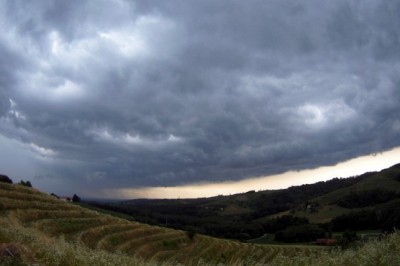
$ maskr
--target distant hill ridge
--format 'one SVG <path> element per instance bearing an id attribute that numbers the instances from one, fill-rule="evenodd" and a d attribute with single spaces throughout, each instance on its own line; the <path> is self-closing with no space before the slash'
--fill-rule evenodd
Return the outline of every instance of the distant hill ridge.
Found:
<path id="1" fill-rule="evenodd" d="M 347 178 L 336 178 L 311 184 L 300 185 L 278 190 L 254 191 L 227 196 L 220 196 L 208 198 L 188 199 L 142 199 L 108 203 L 90 202 L 95 206 L 127 214 L 139 221 L 151 224 L 168 226 L 172 228 L 187 230 L 189 228 L 196 231 L 210 235 L 244 240 L 258 237 L 270 231 L 267 225 L 271 219 L 287 215 L 305 218 L 311 223 L 318 224 L 327 224 L 337 217 L 356 211 L 367 210 L 386 211 L 385 205 L 399 198 L 400 188 L 400 163 L 378 172 L 368 172 L 361 175 Z"/>

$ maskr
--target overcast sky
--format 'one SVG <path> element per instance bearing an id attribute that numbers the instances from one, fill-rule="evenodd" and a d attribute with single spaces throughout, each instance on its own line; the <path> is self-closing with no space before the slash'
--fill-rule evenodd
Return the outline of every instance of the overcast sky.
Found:
<path id="1" fill-rule="evenodd" d="M 356 157 L 390 149 L 400 145 L 400 1 L 351 1 L 347 0 L 273 1 L 256 0 L 242 1 L 189 0 L 103 1 L 28 1 L 0 1 L 0 173 L 8 174 L 13 180 L 30 179 L 35 186 L 50 192 L 91 194 L 108 189 L 179 186 L 202 182 L 232 181 L 330 165 Z"/>

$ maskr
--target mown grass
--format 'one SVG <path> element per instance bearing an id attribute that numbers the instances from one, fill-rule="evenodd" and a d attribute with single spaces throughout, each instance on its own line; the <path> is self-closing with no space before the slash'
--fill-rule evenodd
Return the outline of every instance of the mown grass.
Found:
<path id="1" fill-rule="evenodd" d="M 79 206 L 83 207 L 86 209 L 90 209 L 96 211 L 96 212 L 105 214 L 113 216 L 119 218 L 125 219 L 131 221 L 135 220 L 134 219 L 131 215 L 126 214 L 109 210 L 104 209 L 95 207 L 91 205 L 83 203 L 73 203 Z"/>
<path id="2" fill-rule="evenodd" d="M 49 237 L 37 230 L 21 226 L 6 219 L 0 219 L 0 243 L 17 246 L 19 250 L 15 257 L 0 257 L 0 265 L 55 265 L 64 266 L 107 265 L 158 265 L 158 264 L 145 261 L 135 257 L 109 253 L 101 250 L 92 250 L 85 246 L 78 243 L 72 243 L 67 241 L 62 237 L 55 238 Z"/>
<path id="3" fill-rule="evenodd" d="M 55 198 L 32 189 L 20 188 L 14 185 L 2 185 L 0 190 L 1 202 L 1 208 L 8 219 L 12 219 L 21 226 L 35 230 L 48 237 L 61 238 L 68 243 L 80 245 L 90 249 L 103 251 L 137 257 L 151 261 L 163 260 L 173 264 L 179 263 L 196 265 L 200 262 L 204 263 L 255 262 L 265 261 L 271 258 L 270 254 L 276 254 L 282 252 L 288 255 L 293 253 L 295 249 L 279 248 L 262 245 L 253 245 L 232 241 L 219 239 L 198 235 L 192 238 L 183 231 L 169 229 L 132 222 L 86 209 L 74 204 L 64 202 Z M 238 250 L 242 251 L 240 256 Z"/>
<path id="4" fill-rule="evenodd" d="M 0 265 L 154 265 L 271 265 L 400 265 L 400 237 L 398 233 L 379 242 L 374 241 L 356 251 L 331 250 L 324 248 L 311 246 L 271 245 L 248 244 L 229 240 L 218 239 L 201 235 L 196 235 L 192 238 L 182 231 L 140 224 L 82 208 L 70 203 L 66 203 L 32 189 L 21 188 L 15 185 L 0 184 Z M 17 257 L 9 257 L 1 255 L 1 249 L 8 245 L 13 245 L 17 247 Z"/>

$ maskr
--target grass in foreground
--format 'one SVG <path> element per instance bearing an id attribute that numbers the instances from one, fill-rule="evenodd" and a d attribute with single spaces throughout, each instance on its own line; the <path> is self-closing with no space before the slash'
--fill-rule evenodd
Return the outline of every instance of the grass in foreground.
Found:
<path id="1" fill-rule="evenodd" d="M 93 250 L 77 243 L 71 243 L 66 241 L 62 238 L 51 238 L 34 229 L 22 227 L 13 227 L 4 219 L 0 219 L 0 244 L 0 261 L 0 265 L 78 265 L 162 265 L 163 263 L 153 261 L 147 262 L 138 258 L 121 254 L 113 254 L 99 250 Z M 355 250 L 347 250 L 343 251 L 338 249 L 305 255 L 303 253 L 290 257 L 278 253 L 267 265 L 322 265 L 342 265 L 346 266 L 371 265 L 394 266 L 400 265 L 400 233 L 390 235 L 379 241 L 371 241 L 360 248 Z M 195 265 L 216 265 L 217 263 L 202 261 L 193 262 L 188 261 L 188 264 Z M 7 247 L 17 256 L 13 257 L 7 256 L 4 252 Z M 239 261 L 235 264 L 228 263 L 230 265 L 244 265 Z M 257 265 L 257 262 L 253 262 L 252 265 Z"/>
<path id="2" fill-rule="evenodd" d="M 271 261 L 270 265 L 297 265 L 303 265 L 340 266 L 338 265 L 347 266 L 357 266 L 361 265 L 376 266 L 395 266 L 400 265 L 400 232 L 395 233 L 387 236 L 380 240 L 370 241 L 360 248 L 344 250 L 337 249 L 329 251 L 321 251 L 318 255 L 312 254 L 305 256 L 300 254 L 290 258 L 283 255 L 279 254 Z"/>
<path id="3" fill-rule="evenodd" d="M 9 221 L 8 219 L 0 218 L 0 265 L 49 265 L 70 266 L 113 265 L 160 265 L 158 264 L 146 262 L 138 258 L 119 254 L 113 254 L 100 250 L 92 250 L 81 244 L 68 242 L 63 238 L 51 238 L 34 229 L 21 226 L 15 226 L 15 223 Z"/>

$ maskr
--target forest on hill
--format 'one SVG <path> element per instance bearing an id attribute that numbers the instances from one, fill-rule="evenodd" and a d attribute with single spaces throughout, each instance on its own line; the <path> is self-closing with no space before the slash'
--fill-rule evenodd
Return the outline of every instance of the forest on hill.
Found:
<path id="1" fill-rule="evenodd" d="M 346 178 L 337 178 L 327 181 L 287 188 L 279 190 L 255 191 L 227 196 L 193 199 L 141 199 L 116 202 L 85 202 L 93 206 L 108 210 L 124 213 L 134 220 L 149 224 L 191 231 L 217 237 L 244 240 L 249 240 L 268 234 L 275 234 L 275 240 L 283 242 L 306 242 L 317 238 L 330 236 L 335 232 L 341 232 L 347 230 L 374 230 L 387 232 L 400 227 L 400 163 L 379 172 L 370 172 L 358 176 Z"/>

